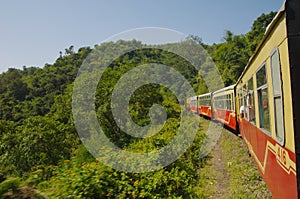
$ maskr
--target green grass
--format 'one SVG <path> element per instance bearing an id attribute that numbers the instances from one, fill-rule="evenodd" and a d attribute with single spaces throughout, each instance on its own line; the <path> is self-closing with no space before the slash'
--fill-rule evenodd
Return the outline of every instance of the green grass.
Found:
<path id="1" fill-rule="evenodd" d="M 229 173 L 230 177 L 229 184 L 229 198 L 260 198 L 258 199 L 267 198 L 272 198 L 270 192 L 267 188 L 258 171 L 254 162 L 251 157 L 249 157 L 247 148 L 242 139 L 224 130 L 221 137 L 220 144 L 221 142 L 222 154 L 223 160 L 226 165 L 226 168 Z"/>
<path id="2" fill-rule="evenodd" d="M 204 167 L 199 169 L 199 185 L 195 188 L 197 193 L 201 193 L 202 198 L 234 198 L 232 199 L 241 198 L 253 198 L 261 199 L 272 198 L 271 194 L 261 177 L 252 158 L 248 156 L 248 151 L 244 142 L 241 138 L 224 129 L 223 130 L 217 144 L 214 149 L 207 158 L 209 159 Z"/>

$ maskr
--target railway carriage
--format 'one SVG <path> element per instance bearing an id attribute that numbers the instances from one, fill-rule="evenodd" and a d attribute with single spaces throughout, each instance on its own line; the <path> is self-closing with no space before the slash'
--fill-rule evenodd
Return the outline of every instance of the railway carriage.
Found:
<path id="1" fill-rule="evenodd" d="M 235 90 L 234 92 L 235 84 L 231 86 L 227 87 L 214 92 L 213 93 L 212 95 L 213 111 L 212 119 L 222 123 L 223 124 L 231 129 L 235 131 L 236 129 L 236 122 L 235 101 Z"/>
<path id="2" fill-rule="evenodd" d="M 185 105 L 186 108 L 189 112 L 190 110 L 190 98 L 188 98 L 187 100 L 186 98 Z"/>
<path id="3" fill-rule="evenodd" d="M 211 99 L 212 93 L 205 93 L 207 94 L 199 95 L 198 98 L 198 114 L 205 117 L 210 118 L 212 117 L 211 103 Z"/>
<path id="4" fill-rule="evenodd" d="M 272 193 L 274 198 L 299 198 L 299 187 L 300 143 L 300 94 L 299 96 L 300 77 L 300 1 L 296 0 L 290 0 L 285 2 L 283 6 L 269 26 L 262 40 L 253 56 L 250 59 L 236 85 L 236 106 L 238 117 L 239 130 L 256 164 L 261 175 Z"/>
<path id="5" fill-rule="evenodd" d="M 193 97 L 188 98 L 186 104 L 187 109 L 191 112 L 196 113 L 198 113 L 198 102 L 197 98 L 198 98 L 197 96 L 193 96 Z"/>

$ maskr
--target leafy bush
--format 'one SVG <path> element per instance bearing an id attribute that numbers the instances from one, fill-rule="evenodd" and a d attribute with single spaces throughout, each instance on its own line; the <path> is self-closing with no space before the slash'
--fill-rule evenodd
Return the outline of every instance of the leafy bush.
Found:
<path id="1" fill-rule="evenodd" d="M 205 165 L 206 159 L 199 159 L 198 153 L 204 137 L 203 131 L 199 131 L 192 146 L 176 161 L 170 165 L 164 168 L 154 172 L 142 173 L 130 173 L 117 171 L 106 166 L 99 162 L 84 162 L 80 163 L 79 159 L 75 157 L 70 160 L 66 160 L 57 166 L 51 166 L 47 168 L 41 168 L 33 172 L 31 176 L 31 183 L 36 183 L 38 188 L 45 193 L 51 198 L 136 198 L 165 198 L 169 197 L 176 198 L 186 198 L 201 197 L 201 193 L 196 193 L 195 188 L 201 179 L 197 170 Z M 145 145 L 144 139 L 131 144 L 128 148 L 134 148 L 141 151 L 146 150 L 141 146 Z M 161 134 L 159 138 L 167 143 L 170 138 L 170 134 Z M 148 142 L 148 149 L 154 149 L 157 147 L 154 142 Z M 174 121 L 169 126 L 168 130 L 177 123 Z M 52 176 L 46 179 L 47 174 Z"/>
<path id="2" fill-rule="evenodd" d="M 0 196 L 1 196 L 6 193 L 10 190 L 14 191 L 19 187 L 20 183 L 20 179 L 16 178 L 10 178 L 0 183 Z"/>

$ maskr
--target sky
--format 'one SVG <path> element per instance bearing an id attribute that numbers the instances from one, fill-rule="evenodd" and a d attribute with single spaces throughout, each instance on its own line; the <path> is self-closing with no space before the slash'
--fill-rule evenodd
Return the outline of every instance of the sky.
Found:
<path id="1" fill-rule="evenodd" d="M 33 0 L 21 1 L 11 0 L 9 1 L 1 1 L 0 6 L 0 73 L 5 71 L 9 68 L 18 68 L 34 66 L 42 67 L 47 63 L 52 65 L 59 56 L 59 52 L 73 45 L 76 51 L 81 47 L 92 46 L 99 44 L 115 34 L 137 28 L 150 27 L 158 27 L 170 29 L 180 32 L 187 35 L 195 35 L 201 37 L 204 43 L 209 44 L 217 43 L 221 42 L 226 30 L 231 30 L 235 35 L 247 33 L 251 28 L 253 21 L 263 13 L 268 13 L 271 11 L 278 11 L 283 4 L 283 0 L 205 0 L 115 0 L 51 0 L 47 1 Z"/>

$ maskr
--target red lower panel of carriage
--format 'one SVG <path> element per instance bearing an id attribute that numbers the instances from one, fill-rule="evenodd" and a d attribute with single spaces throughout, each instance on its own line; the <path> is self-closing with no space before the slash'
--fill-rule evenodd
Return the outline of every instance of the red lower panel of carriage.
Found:
<path id="1" fill-rule="evenodd" d="M 258 128 L 252 123 L 249 122 L 244 119 L 239 119 L 239 124 L 240 132 L 257 166 L 260 173 L 272 194 L 273 198 L 277 199 L 287 198 L 291 199 L 294 198 L 298 198 L 297 194 L 296 173 L 295 154 L 286 148 L 280 145 L 262 130 Z"/>
<path id="2" fill-rule="evenodd" d="M 195 106 L 190 106 L 190 111 L 194 113 L 197 113 L 197 107 Z"/>
<path id="3" fill-rule="evenodd" d="M 198 113 L 203 116 L 205 116 L 211 118 L 212 114 L 211 113 L 211 106 L 200 106 L 198 109 Z"/>
<path id="4" fill-rule="evenodd" d="M 213 119 L 222 123 L 226 126 L 232 128 L 230 129 L 236 130 L 236 116 L 235 112 L 231 110 L 227 110 L 219 109 L 215 108 L 214 111 Z"/>

